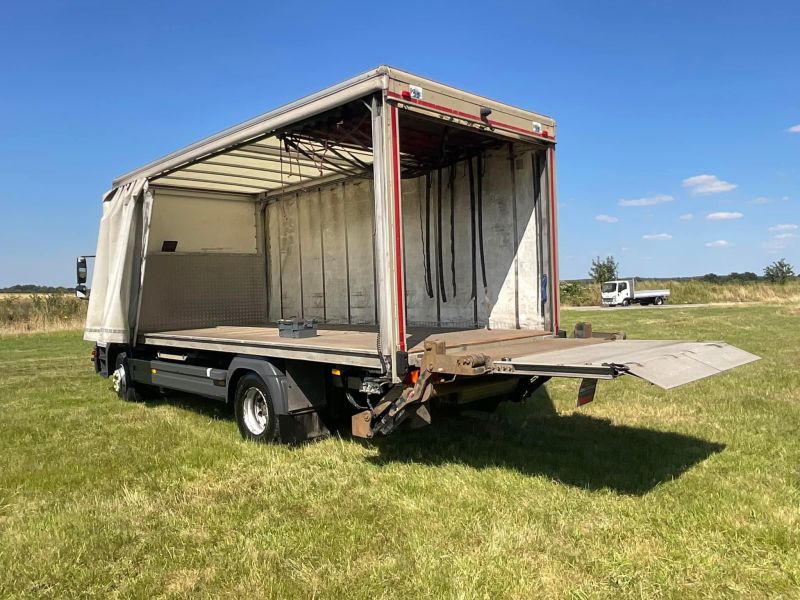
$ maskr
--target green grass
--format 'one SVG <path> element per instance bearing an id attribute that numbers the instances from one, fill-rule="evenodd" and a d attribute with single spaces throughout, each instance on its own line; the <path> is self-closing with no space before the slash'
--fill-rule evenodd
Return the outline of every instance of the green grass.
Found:
<path id="1" fill-rule="evenodd" d="M 723 339 L 762 356 L 763 360 L 723 375 L 666 392 L 631 378 L 600 384 L 596 402 L 575 411 L 576 381 L 557 381 L 524 405 L 504 405 L 497 416 L 450 417 L 420 431 L 402 432 L 367 444 L 340 437 L 298 447 L 244 444 L 228 414 L 210 401 L 176 398 L 145 405 L 123 404 L 91 370 L 87 346 L 76 332 L 0 336 L 0 597 L 42 598 L 97 597 L 451 597 L 455 598 L 612 597 L 744 597 L 797 596 L 800 583 L 800 360 L 797 338 L 800 309 L 786 306 L 561 313 L 565 329 L 582 319 L 592 321 L 596 330 L 626 330 L 630 337 Z"/>

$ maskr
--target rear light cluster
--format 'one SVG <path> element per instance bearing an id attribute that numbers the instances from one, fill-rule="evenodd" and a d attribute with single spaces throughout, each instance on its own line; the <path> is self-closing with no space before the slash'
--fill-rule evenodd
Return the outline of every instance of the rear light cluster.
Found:
<path id="1" fill-rule="evenodd" d="M 419 378 L 420 372 L 420 368 L 411 368 L 406 374 L 404 381 L 407 385 L 416 385 Z"/>

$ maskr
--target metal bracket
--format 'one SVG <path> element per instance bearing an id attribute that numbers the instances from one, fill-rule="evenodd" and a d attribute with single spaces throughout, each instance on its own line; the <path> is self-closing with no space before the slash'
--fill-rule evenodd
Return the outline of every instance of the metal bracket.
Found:
<path id="1" fill-rule="evenodd" d="M 385 399 L 371 411 L 365 411 L 352 416 L 352 434 L 359 437 L 372 437 L 375 432 L 387 434 L 393 431 L 409 417 L 415 417 L 415 424 L 422 425 L 430 423 L 430 415 L 424 405 L 429 400 L 433 390 L 433 384 L 444 375 L 457 375 L 474 376 L 489 373 L 492 369 L 492 362 L 489 356 L 482 354 L 447 354 L 445 342 L 440 340 L 425 341 L 420 375 L 414 386 L 403 390 L 400 396 L 393 400 Z"/>
<path id="2" fill-rule="evenodd" d="M 422 368 L 431 373 L 435 373 L 459 375 L 481 375 L 492 371 L 492 360 L 488 355 L 476 353 L 472 354 L 447 354 L 445 342 L 440 340 L 425 341 L 422 363 Z"/>

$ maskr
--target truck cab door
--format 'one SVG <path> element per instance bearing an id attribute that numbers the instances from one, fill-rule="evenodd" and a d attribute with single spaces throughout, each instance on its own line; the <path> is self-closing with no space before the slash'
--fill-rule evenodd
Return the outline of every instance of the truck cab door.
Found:
<path id="1" fill-rule="evenodd" d="M 623 304 L 626 300 L 630 301 L 630 290 L 627 282 L 618 282 L 617 300 L 616 304 Z"/>

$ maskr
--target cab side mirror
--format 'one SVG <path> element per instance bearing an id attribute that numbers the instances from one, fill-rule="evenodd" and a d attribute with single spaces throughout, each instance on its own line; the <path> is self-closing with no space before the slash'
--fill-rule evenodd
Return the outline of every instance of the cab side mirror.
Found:
<path id="1" fill-rule="evenodd" d="M 81 256 L 77 258 L 76 265 L 76 271 L 77 285 L 75 290 L 77 298 L 88 299 L 88 290 L 85 284 L 87 280 L 88 274 L 87 260 L 85 256 Z"/>
<path id="2" fill-rule="evenodd" d="M 77 280 L 77 284 L 80 285 L 85 284 L 87 280 L 88 269 L 87 266 L 87 260 L 85 256 L 81 256 L 77 258 L 77 266 L 76 270 Z"/>

